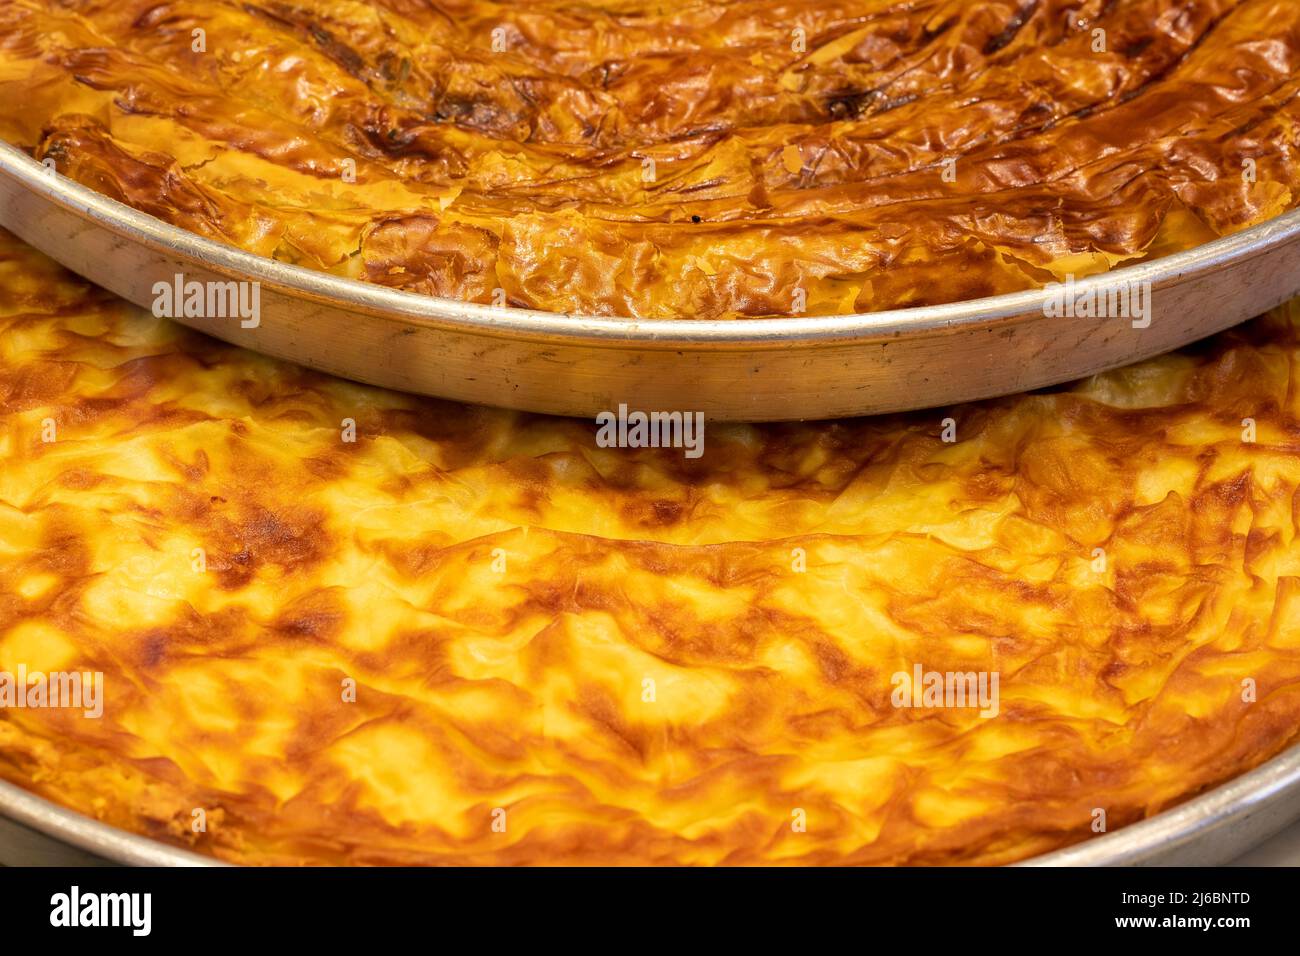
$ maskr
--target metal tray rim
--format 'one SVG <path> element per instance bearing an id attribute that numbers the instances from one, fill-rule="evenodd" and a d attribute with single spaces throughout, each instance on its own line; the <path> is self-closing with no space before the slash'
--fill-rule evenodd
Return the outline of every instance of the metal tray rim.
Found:
<path id="1" fill-rule="evenodd" d="M 759 319 L 641 319 L 570 314 L 485 305 L 401 291 L 274 260 L 190 232 L 121 203 L 52 171 L 9 143 L 0 143 L 0 172 L 23 188 L 112 232 L 123 240 L 193 261 L 224 275 L 250 278 L 308 300 L 345 303 L 350 308 L 402 323 L 514 339 L 573 342 L 588 346 L 663 348 L 706 346 L 713 348 L 787 348 L 796 343 L 809 345 L 867 341 L 938 333 L 1041 311 L 1052 291 L 1045 288 L 939 305 L 849 315 Z M 1074 288 L 1081 294 L 1123 282 L 1160 284 L 1192 274 L 1207 274 L 1300 237 L 1300 208 L 1270 220 L 1194 248 L 1077 280 Z"/>
<path id="2" fill-rule="evenodd" d="M 1024 860 L 1014 865 L 1043 867 L 1139 865 L 1158 860 L 1160 853 L 1188 844 L 1245 817 L 1276 800 L 1297 796 L 1296 816 L 1300 816 L 1300 743 L 1244 774 L 1151 817 L 1090 840 Z M 118 863 L 145 866 L 230 866 L 224 861 L 113 827 L 53 802 L 6 781 L 0 779 L 0 815 L 60 841 Z"/>
<path id="3" fill-rule="evenodd" d="M 1154 855 L 1187 845 L 1266 807 L 1273 801 L 1294 798 L 1295 806 L 1290 819 L 1300 818 L 1300 742 L 1249 771 L 1155 815 L 1110 833 L 1023 861 L 1020 866 L 1066 866 L 1141 865 Z M 1252 847 L 1241 846 L 1242 852 Z"/>
<path id="4" fill-rule="evenodd" d="M 39 832 L 88 852 L 122 864 L 145 866 L 217 866 L 228 865 L 218 859 L 172 846 L 107 824 L 65 807 L 4 780 L 0 780 L 0 815 Z"/>

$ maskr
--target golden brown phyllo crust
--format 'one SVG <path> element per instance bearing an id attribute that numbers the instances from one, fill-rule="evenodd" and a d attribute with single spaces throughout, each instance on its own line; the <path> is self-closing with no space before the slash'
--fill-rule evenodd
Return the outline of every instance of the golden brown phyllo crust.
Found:
<path id="1" fill-rule="evenodd" d="M 1009 862 L 1092 837 L 1098 808 L 1112 831 L 1255 766 L 1298 738 L 1300 712 L 1300 308 L 1283 309 L 1194 348 L 1060 390 L 924 413 L 821 424 L 710 425 L 705 453 L 597 448 L 594 424 L 456 405 L 354 385 L 223 345 L 118 302 L 7 237 L 0 241 L 0 670 L 103 672 L 103 718 L 62 710 L 0 709 L 0 776 L 118 826 L 242 863 L 739 864 L 924 864 Z M 999 674 L 999 710 L 894 707 L 895 673 L 924 670 Z M 194 809 L 205 810 L 207 832 L 193 833 Z"/>
<path id="2" fill-rule="evenodd" d="M 1300 203 L 1300 5 L 1293 0 L 830 0 L 657 3 L 328 0 L 307 3 L 128 0 L 4 0 L 0 5 L 0 135 L 104 193 L 196 232 L 272 257 L 429 295 L 558 311 L 667 318 L 837 314 L 950 301 L 1027 288 L 1182 249 L 1268 219 Z"/>

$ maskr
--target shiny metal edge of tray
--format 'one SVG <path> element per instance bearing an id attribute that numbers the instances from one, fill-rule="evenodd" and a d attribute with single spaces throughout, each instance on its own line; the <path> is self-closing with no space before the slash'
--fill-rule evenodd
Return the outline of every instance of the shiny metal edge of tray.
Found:
<path id="1" fill-rule="evenodd" d="M 151 307 L 154 283 L 182 276 L 203 282 L 237 280 L 259 282 L 260 323 L 245 329 L 237 318 L 186 318 L 179 321 L 231 343 L 358 381 L 448 399 L 585 418 L 623 403 L 642 410 L 699 411 L 712 420 L 774 421 L 829 418 L 941 406 L 1058 384 L 1166 352 L 1262 313 L 1300 294 L 1300 209 L 1197 248 L 1078 281 L 1075 293 L 1150 285 L 1150 325 L 1139 329 L 1127 318 L 1048 318 L 1044 309 L 1054 290 L 1043 289 L 951 304 L 849 316 L 724 320 L 644 320 L 555 314 L 467 303 L 402 292 L 260 257 L 167 224 L 52 172 L 14 147 L 0 143 L 0 224 L 62 264 L 137 305 Z"/>
<path id="2" fill-rule="evenodd" d="M 1226 863 L 1269 838 L 1300 817 L 1300 744 L 1251 771 L 1153 817 L 1075 845 L 1024 861 L 1020 866 L 1154 866 L 1177 865 L 1212 866 Z M 9 783 L 0 780 L 0 865 L 100 865 L 105 862 L 150 866 L 226 865 L 215 859 L 111 827 L 53 803 Z"/>

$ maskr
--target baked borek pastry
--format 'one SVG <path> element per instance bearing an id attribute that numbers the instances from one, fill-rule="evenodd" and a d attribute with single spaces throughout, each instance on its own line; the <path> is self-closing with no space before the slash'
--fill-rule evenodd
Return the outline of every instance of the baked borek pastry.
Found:
<path id="1" fill-rule="evenodd" d="M 105 194 L 195 232 L 278 259 L 428 295 L 554 311 L 664 318 L 842 314 L 967 299 L 1037 286 L 1198 245 L 1300 205 L 1300 5 L 1291 0 L 833 0 L 664 3 L 345 0 L 297 3 L 129 0 L 4 0 L 0 5 L 0 136 Z"/>
<path id="2" fill-rule="evenodd" d="M 117 826 L 235 862 L 387 864 L 922 864 L 1011 862 L 1120 828 L 1258 765 L 1300 737 L 1300 309 L 1294 304 L 1192 348 L 1065 388 L 925 413 L 816 424 L 711 425 L 704 455 L 598 447 L 594 423 L 456 405 L 359 386 L 223 345 L 115 300 L 6 236 L 0 239 L 0 672 L 101 674 L 101 710 L 0 707 L 0 777 Z M 898 680 L 917 670 L 998 678 L 996 706 L 930 706 Z"/>

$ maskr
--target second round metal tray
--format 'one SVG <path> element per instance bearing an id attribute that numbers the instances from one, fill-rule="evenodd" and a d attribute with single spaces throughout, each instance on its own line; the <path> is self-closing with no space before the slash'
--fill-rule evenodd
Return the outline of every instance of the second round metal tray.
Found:
<path id="1" fill-rule="evenodd" d="M 11 146 L 0 144 L 0 224 L 60 263 L 135 304 L 150 308 L 158 281 L 256 281 L 260 292 L 260 324 L 246 329 L 237 318 L 182 318 L 177 320 L 234 344 L 366 383 L 445 398 L 538 412 L 589 417 L 624 403 L 637 410 L 702 411 L 707 419 L 761 421 L 829 418 L 939 406 L 1053 385 L 1159 354 L 1241 322 L 1300 294 L 1300 210 L 1195 249 L 1079 281 L 1072 294 L 1078 298 L 1119 285 L 1150 290 L 1149 326 L 1137 327 L 1126 318 L 1048 317 L 1045 308 L 1054 290 L 1043 289 L 945 305 L 848 316 L 729 320 L 648 320 L 562 315 L 435 299 L 287 265 L 188 233 L 61 177 Z"/>
<path id="2" fill-rule="evenodd" d="M 181 320 L 227 341 L 361 381 L 454 399 L 586 417 L 624 402 L 643 409 L 697 410 L 714 419 L 780 420 L 839 416 L 939 405 L 1052 384 L 1166 351 L 1260 313 L 1300 293 L 1300 211 L 1185 253 L 1084 280 L 1078 291 L 1115 282 L 1152 284 L 1152 322 L 1144 329 L 1124 320 L 1047 318 L 1044 290 L 951 305 L 847 317 L 706 322 L 657 322 L 566 316 L 449 302 L 358 283 L 264 259 L 172 227 L 45 170 L 20 151 L 0 145 L 0 224 L 81 275 L 146 308 L 153 300 L 153 285 L 182 272 L 188 279 L 259 281 L 262 321 L 247 330 L 235 319 Z M 1222 863 L 1300 816 L 1300 746 L 1249 773 L 1148 820 L 1028 862 L 1038 864 Z M 211 863 L 210 859 L 106 826 L 0 781 L 0 815 L 63 844 L 118 862 L 153 864 Z"/>

